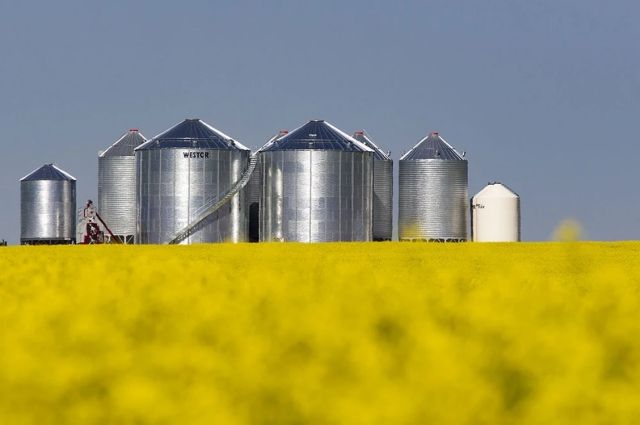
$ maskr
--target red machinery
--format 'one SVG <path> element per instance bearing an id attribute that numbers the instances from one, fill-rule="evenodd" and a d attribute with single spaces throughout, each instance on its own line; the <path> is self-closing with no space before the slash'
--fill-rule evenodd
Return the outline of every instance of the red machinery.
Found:
<path id="1" fill-rule="evenodd" d="M 80 225 L 82 236 L 79 240 L 81 244 L 95 244 L 112 243 L 121 244 L 122 242 L 118 237 L 113 234 L 107 225 L 102 219 L 96 210 L 91 200 L 88 200 L 87 203 L 81 213 L 80 220 Z M 100 227 L 99 222 L 108 233 L 108 235 L 105 239 L 104 231 Z"/>

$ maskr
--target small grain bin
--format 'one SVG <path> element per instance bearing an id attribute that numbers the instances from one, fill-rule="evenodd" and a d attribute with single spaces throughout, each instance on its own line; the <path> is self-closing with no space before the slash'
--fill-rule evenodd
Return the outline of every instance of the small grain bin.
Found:
<path id="1" fill-rule="evenodd" d="M 374 241 L 388 241 L 392 239 L 393 223 L 393 162 L 390 156 L 376 145 L 364 130 L 355 132 L 353 137 L 374 151 L 373 172 L 373 218 L 372 237 Z"/>
<path id="2" fill-rule="evenodd" d="M 237 141 L 199 119 L 186 119 L 135 149 L 137 180 L 136 184 L 137 224 L 136 243 L 151 244 L 174 243 L 176 238 L 193 223 L 199 223 L 186 237 L 179 239 L 181 244 L 212 242 L 243 242 L 248 240 L 248 218 L 244 190 L 239 191 L 225 204 L 201 222 L 199 218 L 201 213 L 228 193 L 232 186 L 241 179 L 248 166 L 250 151 Z"/>
<path id="3" fill-rule="evenodd" d="M 520 209 L 520 196 L 503 184 L 498 182 L 491 182 L 471 199 L 472 229 L 472 240 L 478 242 L 516 242 L 521 240 Z"/>
<path id="4" fill-rule="evenodd" d="M 45 164 L 20 180 L 21 194 L 21 244 L 75 244 L 76 204 L 76 179 L 69 174 L 53 164 Z"/>
<path id="5" fill-rule="evenodd" d="M 332 241 L 371 241 L 372 235 L 373 153 L 371 149 L 324 120 L 312 120 L 260 149 L 263 187 L 260 240 L 267 241 L 327 242 Z"/>
<path id="6" fill-rule="evenodd" d="M 467 208 L 468 192 L 468 161 L 442 138 L 439 133 L 435 132 L 423 139 L 399 160 L 399 241 L 419 241 L 458 242 L 467 241 L 468 212 Z"/>
<path id="7" fill-rule="evenodd" d="M 144 136 L 136 129 L 131 129 L 119 138 L 106 151 L 99 153 L 98 166 L 98 211 L 102 219 L 109 227 L 112 233 L 121 241 L 125 243 L 132 243 L 136 232 L 136 167 L 134 153 L 135 148 L 146 142 Z"/>

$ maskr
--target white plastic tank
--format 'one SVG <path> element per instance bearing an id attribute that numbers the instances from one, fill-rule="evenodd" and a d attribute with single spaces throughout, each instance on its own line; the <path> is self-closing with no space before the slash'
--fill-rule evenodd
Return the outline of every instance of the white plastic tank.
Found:
<path id="1" fill-rule="evenodd" d="M 489 182 L 487 186 L 474 196 L 471 200 L 472 230 L 472 240 L 476 242 L 517 242 L 521 240 L 520 216 L 520 196 L 503 184 L 498 182 Z"/>

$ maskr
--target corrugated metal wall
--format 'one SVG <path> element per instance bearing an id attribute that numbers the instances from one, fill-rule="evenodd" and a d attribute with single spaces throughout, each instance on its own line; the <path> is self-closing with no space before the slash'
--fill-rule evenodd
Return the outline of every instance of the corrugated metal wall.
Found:
<path id="1" fill-rule="evenodd" d="M 427 159 L 423 160 L 399 160 L 399 240 L 463 241 L 467 241 L 468 213 L 467 203 L 468 195 L 468 164 L 466 160 L 450 160 Z"/>
<path id="2" fill-rule="evenodd" d="M 70 243 L 75 242 L 76 228 L 76 182 L 71 180 L 31 180 L 33 181 L 21 181 L 21 243 L 43 243 L 47 241 L 56 242 L 66 241 Z"/>
<path id="3" fill-rule="evenodd" d="M 99 158 L 98 163 L 98 212 L 114 234 L 121 236 L 135 235 L 136 231 L 136 165 L 134 156 L 109 156 Z"/>
<path id="4" fill-rule="evenodd" d="M 202 149 L 192 150 L 180 148 L 136 150 L 137 172 L 137 206 L 139 226 L 136 239 L 136 243 L 166 243 L 170 240 L 194 218 L 197 210 L 214 197 L 219 197 L 228 191 L 234 183 L 240 179 L 244 169 L 246 169 L 250 152 L 245 150 L 208 150 Z M 243 242 L 248 240 L 248 217 L 245 198 L 246 193 L 244 189 L 234 196 L 231 201 L 206 220 L 199 229 L 181 243 L 182 244 L 208 242 Z M 207 157 L 185 157 L 185 152 L 206 153 Z"/>
<path id="5" fill-rule="evenodd" d="M 368 241 L 372 240 L 373 176 L 373 165 L 372 152 L 353 152 L 314 150 L 285 150 L 264 152 L 260 155 L 263 162 L 263 195 L 261 227 L 261 241 L 274 241 L 323 242 L 330 241 Z"/>
<path id="6" fill-rule="evenodd" d="M 389 160 L 376 160 L 373 161 L 374 172 L 373 193 L 373 232 L 372 234 L 373 240 L 379 241 L 392 240 L 393 218 L 393 161 Z"/>

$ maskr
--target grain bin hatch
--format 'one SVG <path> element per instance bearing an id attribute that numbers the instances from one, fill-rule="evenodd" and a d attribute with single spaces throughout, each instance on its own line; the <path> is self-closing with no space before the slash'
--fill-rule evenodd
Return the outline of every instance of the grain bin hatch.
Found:
<path id="1" fill-rule="evenodd" d="M 60 168 L 53 164 L 46 164 L 41 167 L 35 170 L 26 176 L 19 180 L 22 181 L 39 181 L 43 180 L 52 181 L 76 181 L 75 177 L 72 176 Z"/>
<path id="2" fill-rule="evenodd" d="M 423 139 L 407 153 L 400 158 L 402 160 L 415 160 L 430 159 L 453 160 L 466 160 L 463 155 L 460 154 L 450 145 L 436 132 L 432 132 L 430 135 Z"/>
<path id="3" fill-rule="evenodd" d="M 107 149 L 98 156 L 101 157 L 111 157 L 134 156 L 134 149 L 147 141 L 147 139 L 140 133 L 138 129 L 131 129 L 125 133 L 114 143 Z"/>
<path id="4" fill-rule="evenodd" d="M 368 147 L 331 124 L 323 120 L 312 120 L 298 128 L 281 137 L 274 142 L 266 145 L 261 150 L 262 152 L 288 150 L 318 150 L 335 151 L 358 152 L 369 152 L 373 150 Z"/>
<path id="5" fill-rule="evenodd" d="M 391 160 L 390 156 L 381 149 L 373 142 L 369 136 L 364 130 L 360 130 L 355 132 L 353 138 L 365 145 L 374 151 L 374 160 Z"/>
<path id="6" fill-rule="evenodd" d="M 204 149 L 229 150 L 249 150 L 248 148 L 225 134 L 199 119 L 186 119 L 160 134 L 137 148 L 136 151 L 151 150 L 167 148 L 181 148 Z"/>

